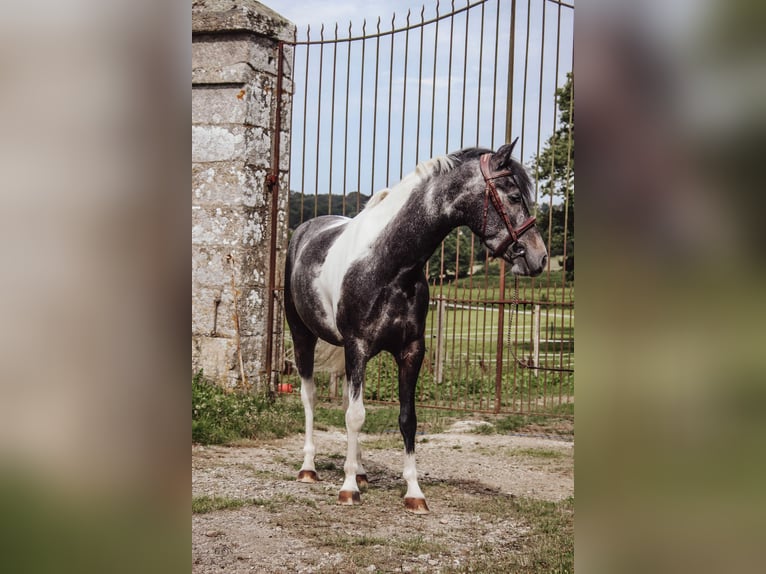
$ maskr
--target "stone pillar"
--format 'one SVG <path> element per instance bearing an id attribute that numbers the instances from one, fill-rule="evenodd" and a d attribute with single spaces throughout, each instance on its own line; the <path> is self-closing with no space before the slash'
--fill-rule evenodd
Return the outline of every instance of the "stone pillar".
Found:
<path id="1" fill-rule="evenodd" d="M 280 41 L 293 41 L 295 26 L 255 0 L 193 0 L 192 11 L 192 369 L 228 388 L 247 382 L 247 386 L 265 389 L 269 367 L 265 363 L 268 326 L 269 281 L 273 274 L 280 285 L 287 237 L 287 212 L 290 139 L 293 47 L 284 45 L 278 171 L 278 197 L 274 197 L 271 178 L 274 155 Z M 275 269 L 271 269 L 269 251 L 273 225 L 277 225 Z M 276 222 L 271 217 L 274 200 L 277 210 Z"/>

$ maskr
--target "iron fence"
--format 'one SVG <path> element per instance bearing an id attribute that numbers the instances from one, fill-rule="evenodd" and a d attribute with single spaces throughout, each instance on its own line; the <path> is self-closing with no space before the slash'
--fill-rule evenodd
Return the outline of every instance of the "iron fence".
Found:
<path id="1" fill-rule="evenodd" d="M 365 21 L 360 30 L 320 27 L 318 32 L 310 27 L 292 42 L 294 79 L 289 216 L 290 230 L 308 218 L 324 214 L 355 215 L 374 191 L 391 185 L 425 159 L 472 145 L 495 148 L 519 136 L 518 155 L 534 171 L 536 215 L 551 256 L 548 269 L 538 279 L 507 276 L 504 261 L 494 261 L 467 228 L 453 231 L 425 267 L 432 293 L 427 328 L 427 352 L 418 386 L 419 407 L 501 413 L 572 414 L 574 397 L 573 138 L 573 4 L 552 0 L 479 0 L 442 11 L 441 3 L 402 18 L 394 14 L 384 27 L 380 18 L 372 28 Z M 398 404 L 396 367 L 392 358 L 382 353 L 368 365 L 365 393 L 367 401 Z M 274 285 L 274 368 L 284 381 L 298 382 L 291 370 L 289 331 L 283 328 L 281 285 Z M 317 374 L 319 393 L 334 399 L 342 394 L 338 374 Z"/>

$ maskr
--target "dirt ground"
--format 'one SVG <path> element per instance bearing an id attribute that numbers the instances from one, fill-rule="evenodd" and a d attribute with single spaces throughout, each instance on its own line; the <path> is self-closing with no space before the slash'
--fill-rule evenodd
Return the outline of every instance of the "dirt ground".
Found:
<path id="1" fill-rule="evenodd" d="M 193 497 L 212 496 L 245 501 L 245 506 L 192 515 L 193 573 L 286 572 L 460 572 L 477 552 L 523 552 L 531 527 L 516 515 L 506 511 L 509 501 L 520 499 L 559 501 L 574 495 L 574 442 L 547 438 L 471 432 L 473 422 L 458 422 L 441 434 L 419 435 L 416 450 L 420 483 L 432 513 L 425 516 L 413 516 L 403 510 L 402 443 L 399 434 L 362 435 L 363 460 L 371 484 L 362 495 L 362 504 L 354 507 L 337 506 L 336 497 L 343 478 L 345 433 L 337 431 L 316 431 L 317 467 L 322 482 L 311 485 L 294 481 L 302 459 L 303 435 L 237 447 L 192 446 Z"/>

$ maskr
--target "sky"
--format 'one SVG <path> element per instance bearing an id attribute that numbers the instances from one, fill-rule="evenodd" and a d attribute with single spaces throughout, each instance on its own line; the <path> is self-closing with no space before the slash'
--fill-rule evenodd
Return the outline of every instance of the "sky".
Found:
<path id="1" fill-rule="evenodd" d="M 353 42 L 350 60 L 347 43 L 325 45 L 320 57 L 320 45 L 296 47 L 294 81 L 291 188 L 309 193 L 347 193 L 358 190 L 368 194 L 396 182 L 420 161 L 473 144 L 496 149 L 505 142 L 505 111 L 507 107 L 507 62 L 511 24 L 511 0 L 486 0 L 483 36 L 479 7 L 470 10 L 470 17 L 456 16 L 452 28 L 448 20 L 441 20 L 434 66 L 435 25 L 423 27 L 423 72 L 418 74 L 420 30 L 411 32 L 406 52 L 404 34 L 397 34 L 392 47 L 391 36 L 365 42 L 364 78 L 361 77 L 361 42 Z M 554 89 L 562 85 L 572 65 L 572 9 L 561 9 L 561 22 L 557 21 L 557 5 L 547 0 L 518 0 L 516 19 L 515 83 L 512 105 L 512 137 L 521 136 L 516 153 L 528 166 L 555 128 Z M 262 2 L 298 26 L 298 41 L 305 40 L 310 25 L 310 40 L 317 40 L 324 23 L 324 39 L 333 38 L 337 22 L 339 38 L 347 37 L 350 23 L 353 37 L 362 35 L 362 25 L 366 19 L 366 35 L 376 31 L 379 16 L 381 32 L 390 31 L 395 13 L 394 28 L 404 28 L 409 10 L 411 24 L 430 19 L 436 16 L 437 2 L 433 0 L 417 3 L 412 0 L 327 1 L 309 0 L 266 0 Z M 496 35 L 501 56 L 495 73 L 491 62 Z M 451 2 L 439 2 L 440 15 L 453 11 Z M 419 94 L 423 119 L 415 119 Z M 375 81 L 376 49 L 381 73 Z M 466 0 L 456 0 L 455 9 L 466 6 Z M 332 78 L 333 61 L 336 71 L 334 96 Z M 494 103 L 497 115 L 489 115 Z M 346 96 L 346 82 L 352 87 Z"/>
<path id="2" fill-rule="evenodd" d="M 357 27 L 361 27 L 362 22 L 365 18 L 370 22 L 375 22 L 379 16 L 390 21 L 391 15 L 395 13 L 405 16 L 408 10 L 419 11 L 422 5 L 412 0 L 315 0 L 262 0 L 262 3 L 268 6 L 295 24 L 299 30 L 309 25 L 318 29 L 322 23 L 329 27 L 338 22 L 346 29 L 350 20 Z M 442 2 L 443 7 L 449 6 L 449 2 Z M 428 4 L 436 4 L 429 0 Z"/>

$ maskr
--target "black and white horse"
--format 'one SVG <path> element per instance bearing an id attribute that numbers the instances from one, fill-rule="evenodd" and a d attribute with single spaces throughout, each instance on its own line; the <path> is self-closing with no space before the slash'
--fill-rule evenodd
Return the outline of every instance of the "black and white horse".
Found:
<path id="1" fill-rule="evenodd" d="M 429 512 L 423 493 L 418 484 L 414 453 L 416 429 L 415 388 L 425 351 L 424 335 L 429 293 L 423 266 L 447 234 L 457 226 L 468 225 L 494 256 L 506 259 L 515 275 L 540 275 L 547 263 L 547 251 L 527 207 L 530 201 L 530 178 L 522 165 L 511 157 L 514 144 L 507 144 L 494 153 L 485 149 L 471 148 L 424 162 L 392 188 L 377 192 L 356 217 L 322 216 L 307 221 L 295 230 L 287 255 L 285 278 L 285 313 L 292 335 L 306 422 L 304 461 L 297 480 L 309 483 L 318 480 L 314 464 L 313 413 L 316 395 L 313 377 L 314 354 L 318 339 L 343 348 L 348 399 L 345 417 L 347 430 L 347 457 L 344 465 L 345 479 L 337 501 L 342 504 L 359 504 L 359 487 L 367 484 L 358 441 L 365 416 L 363 393 L 365 368 L 369 360 L 383 350 L 392 354 L 398 366 L 400 411 L 399 423 L 405 449 L 403 477 L 407 484 L 404 508 L 415 513 Z"/>

